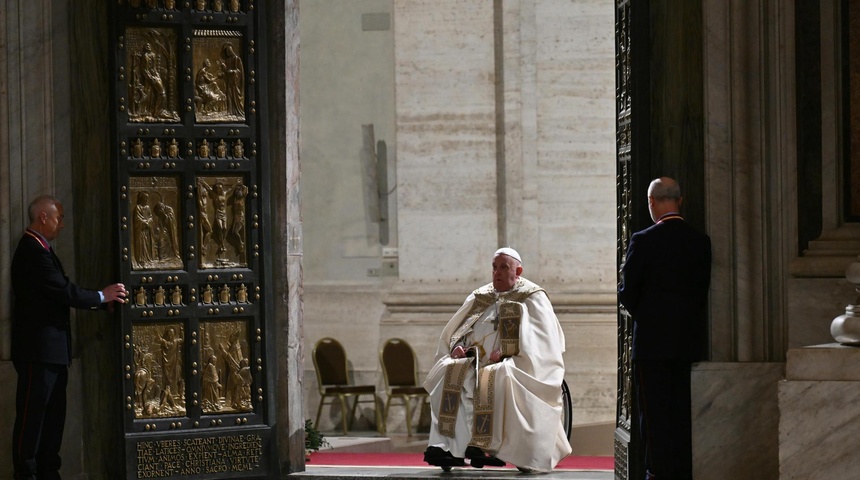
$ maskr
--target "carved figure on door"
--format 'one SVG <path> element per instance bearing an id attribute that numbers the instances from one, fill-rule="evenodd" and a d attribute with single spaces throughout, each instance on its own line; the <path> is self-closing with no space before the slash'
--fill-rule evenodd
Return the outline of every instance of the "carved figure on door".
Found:
<path id="1" fill-rule="evenodd" d="M 153 357 L 151 353 L 145 351 L 140 347 L 135 345 L 134 349 L 135 363 L 135 374 L 134 378 L 135 398 L 135 405 L 140 413 L 145 412 L 153 391 L 155 383 L 152 373 L 153 371 Z"/>
<path id="2" fill-rule="evenodd" d="M 222 409 L 220 394 L 222 387 L 219 381 L 217 365 L 217 358 L 214 354 L 209 356 L 207 361 L 203 369 L 202 385 L 203 391 L 203 398 L 202 407 L 205 412 L 211 412 L 218 411 Z"/>
<path id="3" fill-rule="evenodd" d="M 210 189 L 209 193 L 212 200 L 214 211 L 213 236 L 218 247 L 217 254 L 220 255 L 226 252 L 226 239 L 228 230 L 227 223 L 227 191 L 224 183 L 220 181 L 216 181 L 215 185 L 211 187 L 204 183 Z"/>
<path id="4" fill-rule="evenodd" d="M 171 28 L 147 27 L 130 27 L 126 30 L 125 47 L 125 65 L 128 69 L 127 89 L 128 101 L 128 120 L 132 122 L 180 122 L 180 116 L 178 111 L 177 52 L 177 32 Z"/>
<path id="5" fill-rule="evenodd" d="M 242 381 L 241 377 L 242 361 L 244 357 L 240 340 L 240 331 L 235 331 L 230 334 L 230 345 L 226 349 L 222 343 L 219 346 L 222 356 L 228 368 L 228 375 L 226 384 L 227 392 L 227 404 L 234 409 L 239 410 L 243 410 L 242 401 Z"/>
<path id="6" fill-rule="evenodd" d="M 168 255 L 176 259 L 180 258 L 177 222 L 173 208 L 163 202 L 158 202 L 153 209 L 155 214 L 158 219 L 159 239 L 159 258 L 166 258 Z"/>
<path id="7" fill-rule="evenodd" d="M 205 304 L 211 304 L 213 303 L 212 294 L 212 288 L 211 286 L 207 284 L 205 288 L 202 291 L 202 303 Z"/>
<path id="8" fill-rule="evenodd" d="M 208 141 L 204 139 L 200 143 L 198 149 L 198 157 L 201 158 L 209 158 L 210 154 L 209 144 Z"/>
<path id="9" fill-rule="evenodd" d="M 171 294 L 171 304 L 174 306 L 178 306 L 182 305 L 182 289 L 177 285 L 172 289 Z"/>
<path id="10" fill-rule="evenodd" d="M 164 306 L 165 302 L 165 291 L 163 286 L 159 286 L 154 292 L 154 304 L 157 306 Z"/>
<path id="11" fill-rule="evenodd" d="M 197 190 L 198 210 L 200 229 L 200 233 L 201 257 L 205 257 L 206 248 L 209 238 L 212 232 L 212 226 L 208 217 L 209 192 L 212 188 L 201 178 L 197 178 Z"/>
<path id="12" fill-rule="evenodd" d="M 134 210 L 133 223 L 134 267 L 138 269 L 146 268 L 152 265 L 154 257 L 154 244 L 153 240 L 154 236 L 153 214 L 149 202 L 149 192 L 142 191 L 137 194 L 137 203 Z"/>
<path id="13" fill-rule="evenodd" d="M 246 222 L 245 205 L 245 200 L 248 194 L 248 188 L 241 181 L 234 187 L 231 199 L 233 217 L 230 232 L 231 242 L 241 256 L 245 251 L 245 226 Z"/>
<path id="14" fill-rule="evenodd" d="M 174 137 L 170 142 L 168 146 L 168 157 L 171 158 L 177 158 L 179 155 L 179 146 L 177 141 Z"/>
<path id="15" fill-rule="evenodd" d="M 136 139 L 132 146 L 132 154 L 133 158 L 142 158 L 143 154 L 143 145 L 142 141 L 139 137 L 138 139 Z"/>
<path id="16" fill-rule="evenodd" d="M 222 48 L 222 51 L 220 64 L 222 69 L 221 74 L 225 83 L 225 89 L 227 104 L 227 112 L 233 115 L 238 119 L 244 119 L 244 67 L 241 58 L 236 55 L 233 49 L 233 45 L 229 43 L 225 43 Z"/>
<path id="17" fill-rule="evenodd" d="M 184 379 L 182 371 L 182 353 L 183 339 L 177 337 L 176 332 L 174 327 L 170 326 L 165 329 L 163 336 L 158 341 L 162 350 L 162 365 L 163 383 L 162 388 L 165 393 L 162 400 L 175 406 L 177 398 L 181 402 L 184 397 Z"/>
<path id="18" fill-rule="evenodd" d="M 158 58 L 150 42 L 146 42 L 142 51 L 135 58 L 134 69 L 137 75 L 136 94 L 133 100 L 136 112 L 144 115 L 148 115 L 155 118 L 159 118 L 164 116 L 163 108 L 166 97 L 166 92 L 162 76 L 163 69 L 158 66 Z"/>
<path id="19" fill-rule="evenodd" d="M 226 106 L 225 102 L 226 98 L 225 94 L 218 84 L 218 74 L 211 69 L 211 62 L 208 58 L 203 60 L 203 64 L 196 76 L 195 81 L 195 88 L 196 92 L 195 101 L 198 112 L 205 114 L 224 111 Z"/>

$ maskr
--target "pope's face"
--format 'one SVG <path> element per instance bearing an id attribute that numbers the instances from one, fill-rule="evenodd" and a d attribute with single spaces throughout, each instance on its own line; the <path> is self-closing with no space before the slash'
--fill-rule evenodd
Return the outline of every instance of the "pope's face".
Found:
<path id="1" fill-rule="evenodd" d="M 522 268 L 515 259 L 506 255 L 502 254 L 496 256 L 493 260 L 492 264 L 493 270 L 493 285 L 496 291 L 502 292 L 510 290 L 514 285 L 522 272 Z"/>

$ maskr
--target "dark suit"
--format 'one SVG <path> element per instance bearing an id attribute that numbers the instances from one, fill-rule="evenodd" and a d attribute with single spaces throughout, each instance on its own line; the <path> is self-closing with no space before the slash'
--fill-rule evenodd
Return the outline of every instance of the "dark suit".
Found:
<path id="1" fill-rule="evenodd" d="M 12 334 L 12 360 L 18 374 L 16 405 L 16 417 L 13 434 L 13 462 L 16 478 L 59 478 L 56 472 L 60 466 L 59 452 L 64 426 L 66 406 L 66 387 L 71 354 L 70 308 L 98 308 L 101 303 L 99 292 L 76 287 L 66 276 L 59 260 L 42 236 L 28 229 L 19 242 L 12 259 L 11 274 L 13 295 Z"/>
<path id="2" fill-rule="evenodd" d="M 661 479 L 692 479 L 691 425 L 690 414 L 690 364 L 702 358 L 703 336 L 706 328 L 705 309 L 710 280 L 711 244 L 708 236 L 698 232 L 678 216 L 669 214 L 654 225 L 632 236 L 622 271 L 623 278 L 618 299 L 633 317 L 633 381 L 640 411 L 640 426 L 645 446 L 646 469 Z"/>

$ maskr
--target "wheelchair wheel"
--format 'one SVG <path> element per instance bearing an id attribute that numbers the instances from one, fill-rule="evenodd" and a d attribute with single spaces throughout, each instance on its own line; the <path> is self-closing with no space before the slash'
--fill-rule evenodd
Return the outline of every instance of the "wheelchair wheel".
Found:
<path id="1" fill-rule="evenodd" d="M 567 383 L 563 380 L 561 387 L 562 392 L 561 399 L 563 412 L 562 419 L 562 424 L 567 438 L 570 439 L 572 424 L 572 418 L 573 414 L 571 396 Z"/>

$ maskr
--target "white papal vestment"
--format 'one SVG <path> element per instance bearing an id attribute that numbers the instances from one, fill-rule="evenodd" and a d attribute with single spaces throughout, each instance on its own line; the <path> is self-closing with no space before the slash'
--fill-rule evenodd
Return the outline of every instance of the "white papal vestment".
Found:
<path id="1" fill-rule="evenodd" d="M 472 292 L 443 330 L 436 353 L 436 361 L 423 385 L 431 397 L 432 423 L 428 444 L 450 451 L 453 456 L 463 458 L 467 446 L 473 445 L 515 466 L 547 472 L 572 451 L 562 425 L 561 384 L 564 377 L 563 353 L 565 349 L 564 335 L 545 290 L 520 276 L 511 290 L 499 293 L 489 284 Z M 458 344 L 474 353 L 474 357 L 454 359 L 449 354 Z M 502 360 L 492 363 L 489 356 L 495 350 L 501 350 Z"/>

